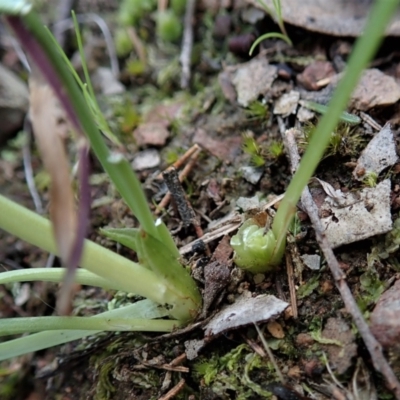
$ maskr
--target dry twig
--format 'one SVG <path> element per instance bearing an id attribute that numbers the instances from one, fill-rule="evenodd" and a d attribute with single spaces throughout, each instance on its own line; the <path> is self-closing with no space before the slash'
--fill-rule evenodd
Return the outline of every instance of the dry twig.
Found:
<path id="1" fill-rule="evenodd" d="M 183 388 L 185 384 L 185 380 L 183 379 L 181 379 L 176 386 L 175 386 L 169 391 L 164 395 L 159 398 L 159 400 L 167 400 L 171 399 L 177 395 Z"/>
<path id="2" fill-rule="evenodd" d="M 307 186 L 303 192 L 301 199 L 302 204 L 311 221 L 315 231 L 317 241 L 324 255 L 335 281 L 336 286 L 340 293 L 347 310 L 351 315 L 358 330 L 370 354 L 374 368 L 384 376 L 387 386 L 395 395 L 397 399 L 400 399 L 400 383 L 383 354 L 382 347 L 372 334 L 346 282 L 346 277 L 342 270 L 324 233 L 318 214 L 318 211 Z M 295 129 L 289 129 L 282 135 L 290 160 L 292 171 L 295 171 L 298 167 L 300 159 L 295 138 L 298 131 Z"/>
<path id="3" fill-rule="evenodd" d="M 296 294 L 295 286 L 294 281 L 293 265 L 291 257 L 291 256 L 288 251 L 286 254 L 286 263 L 288 279 L 290 295 L 290 301 L 294 320 L 298 318 L 298 312 Z"/>

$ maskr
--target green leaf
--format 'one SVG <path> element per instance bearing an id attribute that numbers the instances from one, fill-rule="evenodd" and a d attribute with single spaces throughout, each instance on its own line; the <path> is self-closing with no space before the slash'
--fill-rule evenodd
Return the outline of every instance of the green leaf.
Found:
<path id="1" fill-rule="evenodd" d="M 139 254 L 137 241 L 140 236 L 140 231 L 136 228 L 101 228 L 100 231 L 104 236 L 133 250 L 140 256 Z"/>

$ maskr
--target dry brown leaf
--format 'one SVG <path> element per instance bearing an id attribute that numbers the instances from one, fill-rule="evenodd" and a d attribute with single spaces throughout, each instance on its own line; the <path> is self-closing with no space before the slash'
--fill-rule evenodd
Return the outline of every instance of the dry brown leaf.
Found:
<path id="1" fill-rule="evenodd" d="M 50 215 L 52 222 L 55 238 L 59 253 L 64 263 L 66 263 L 71 253 L 74 241 L 77 223 L 77 218 L 75 208 L 74 194 L 70 182 L 70 171 L 69 164 L 64 145 L 64 139 L 66 135 L 66 120 L 55 96 L 51 88 L 36 77 L 32 77 L 30 81 L 30 116 L 35 136 L 42 159 L 46 169 L 50 175 L 51 179 L 50 197 L 51 201 L 50 208 Z"/>

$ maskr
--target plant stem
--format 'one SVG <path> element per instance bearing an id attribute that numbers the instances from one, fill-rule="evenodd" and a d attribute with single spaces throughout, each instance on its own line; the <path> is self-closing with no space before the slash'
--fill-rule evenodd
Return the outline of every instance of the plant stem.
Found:
<path id="1" fill-rule="evenodd" d="M 105 331 L 140 331 L 163 332 L 169 332 L 180 325 L 179 321 L 175 320 L 156 320 L 125 318 L 104 318 L 82 317 L 56 317 L 52 316 L 48 317 L 4 318 L 1 319 L 1 329 L 0 334 L 4 336 L 32 332 L 37 332 L 45 330 L 82 330 Z"/>
<path id="2" fill-rule="evenodd" d="M 350 57 L 347 69 L 343 77 L 340 81 L 335 91 L 329 106 L 329 111 L 321 119 L 303 157 L 299 168 L 292 179 L 290 183 L 273 222 L 272 229 L 276 237 L 287 231 L 296 209 L 296 205 L 300 198 L 302 192 L 315 170 L 329 142 L 331 133 L 338 122 L 341 114 L 345 107 L 352 92 L 356 86 L 363 70 L 366 68 L 369 62 L 373 57 L 378 48 L 387 25 L 394 13 L 399 2 L 398 0 L 391 0 L 379 1 L 375 2 L 370 14 L 364 33 L 357 41 L 355 48 Z"/>
<path id="3" fill-rule="evenodd" d="M 44 281 L 51 282 L 62 282 L 66 272 L 64 268 L 28 268 L 26 269 L 10 271 L 0 273 L 0 284 L 3 284 L 19 282 Z M 113 286 L 111 282 L 100 277 L 99 276 L 84 269 L 77 269 L 74 279 L 74 282 L 84 285 L 101 287 L 107 289 L 113 289 Z"/>
<path id="4" fill-rule="evenodd" d="M 86 239 L 80 266 L 109 281 L 113 288 L 143 296 L 159 304 L 168 304 L 173 306 L 170 313 L 175 318 L 181 321 L 187 321 L 193 318 L 201 303 L 201 298 L 195 285 L 185 287 L 182 291 L 176 288 L 173 281 L 169 281 L 162 276 L 156 274 L 140 265 Z M 1 211 L 0 224 L 1 228 L 20 238 L 53 254 L 58 254 L 52 232 L 50 221 L 0 195 L 0 207 Z M 182 266 L 182 274 L 187 273 Z"/>
<path id="5" fill-rule="evenodd" d="M 93 120 L 92 114 L 78 86 L 64 62 L 59 50 L 55 47 L 49 33 L 35 13 L 31 12 L 20 17 L 10 16 L 6 17 L 7 21 L 30 57 L 40 69 L 57 95 L 75 129 L 84 131 L 88 137 L 95 153 L 100 162 L 126 203 L 140 223 L 144 230 L 158 239 L 157 231 L 154 225 L 154 220 L 139 182 L 130 165 L 120 151 L 116 157 L 110 152 L 103 139 L 99 130 Z"/>
<path id="6" fill-rule="evenodd" d="M 53 330 L 51 331 L 45 331 L 33 334 L 12 340 L 0 343 L 0 361 L 3 360 L 58 345 L 99 333 L 102 331 L 84 330 Z M 92 317 L 93 319 L 102 318 L 122 318 L 128 315 L 132 318 L 141 319 L 149 319 L 162 318 L 168 315 L 168 311 L 164 308 L 147 299 L 127 306 L 102 313 Z"/>

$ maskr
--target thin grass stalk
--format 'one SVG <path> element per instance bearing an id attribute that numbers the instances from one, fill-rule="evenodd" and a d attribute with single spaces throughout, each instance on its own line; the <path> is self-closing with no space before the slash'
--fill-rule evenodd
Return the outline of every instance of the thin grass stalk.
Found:
<path id="1" fill-rule="evenodd" d="M 363 34 L 357 41 L 353 52 L 350 57 L 347 68 L 343 77 L 340 81 L 329 104 L 329 111 L 321 119 L 312 137 L 308 147 L 301 161 L 299 168 L 292 179 L 290 183 L 273 222 L 272 229 L 277 239 L 284 232 L 288 230 L 302 192 L 304 188 L 313 174 L 330 140 L 331 133 L 337 124 L 341 115 L 347 104 L 351 94 L 355 88 L 363 71 L 375 54 L 382 40 L 385 29 L 393 15 L 399 3 L 398 0 L 375 1 L 370 14 Z M 285 245 L 285 241 L 282 240 L 280 245 Z"/>

